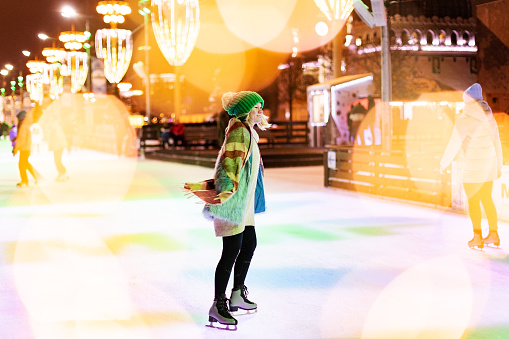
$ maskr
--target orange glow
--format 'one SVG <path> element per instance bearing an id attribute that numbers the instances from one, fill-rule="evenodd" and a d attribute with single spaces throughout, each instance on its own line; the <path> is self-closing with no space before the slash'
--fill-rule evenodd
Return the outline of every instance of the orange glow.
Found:
<path id="1" fill-rule="evenodd" d="M 279 53 L 275 53 L 258 49 L 252 49 L 245 52 L 228 54 L 222 54 L 208 53 L 202 50 L 196 48 L 186 64 L 182 68 L 182 74 L 185 74 L 186 80 L 203 90 L 211 93 L 215 91 L 223 92 L 245 89 L 256 91 L 262 89 L 271 84 L 278 74 L 277 66 L 286 60 L 286 55 Z M 259 76 L 263 73 L 263 77 Z"/>
<path id="2" fill-rule="evenodd" d="M 215 2 L 206 2 L 200 4 L 201 10 L 201 17 L 200 32 L 197 39 L 195 51 L 191 54 L 191 58 L 196 51 L 196 47 L 207 52 L 216 53 L 238 53 L 253 48 L 253 46 L 232 33 L 228 28 L 224 22 L 217 6 Z"/>
<path id="3" fill-rule="evenodd" d="M 239 0 L 235 1 L 225 0 L 217 0 L 217 4 L 220 13 L 226 25 L 231 32 L 245 41 L 255 46 L 262 46 L 277 37 L 283 31 L 298 0 L 281 0 L 277 1 L 269 0 L 260 0 L 256 1 L 248 0 Z"/>
<path id="4" fill-rule="evenodd" d="M 333 39 L 341 29 L 345 23 L 344 21 L 328 21 L 323 13 L 319 9 L 313 1 L 298 0 L 296 5 L 285 27 L 275 38 L 261 46 L 266 49 L 279 52 L 292 52 L 292 47 L 297 47 L 299 51 L 305 51 L 313 49 L 323 45 Z M 329 28 L 328 33 L 322 37 L 317 34 L 315 30 L 315 25 L 321 21 L 328 22 Z M 294 36 L 296 34 L 299 42 L 296 42 Z"/>
<path id="5" fill-rule="evenodd" d="M 235 53 L 258 47 L 272 51 L 284 53 L 292 53 L 293 47 L 297 47 L 299 51 L 307 51 L 323 45 L 333 39 L 344 25 L 344 21 L 329 21 L 313 1 L 295 0 L 282 0 L 275 2 L 268 0 L 254 2 L 246 0 L 234 1 L 219 0 L 216 2 L 202 4 L 201 27 L 197 42 L 196 47 L 208 52 L 221 53 Z M 316 32 L 315 27 L 320 21 L 328 23 L 329 29 L 327 34 L 321 37 Z"/>

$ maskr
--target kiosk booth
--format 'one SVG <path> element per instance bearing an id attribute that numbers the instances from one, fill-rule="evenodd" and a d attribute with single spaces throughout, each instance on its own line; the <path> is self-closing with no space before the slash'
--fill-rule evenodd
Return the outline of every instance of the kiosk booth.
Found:
<path id="1" fill-rule="evenodd" d="M 326 145 L 343 145 L 348 144 L 349 136 L 349 131 L 347 119 L 347 114 L 351 109 L 352 104 L 363 98 L 367 98 L 369 94 L 373 92 L 373 76 L 370 72 L 364 74 L 352 75 L 340 77 L 326 82 L 313 85 L 307 87 L 307 102 L 309 115 L 310 129 L 310 147 L 323 147 Z"/>

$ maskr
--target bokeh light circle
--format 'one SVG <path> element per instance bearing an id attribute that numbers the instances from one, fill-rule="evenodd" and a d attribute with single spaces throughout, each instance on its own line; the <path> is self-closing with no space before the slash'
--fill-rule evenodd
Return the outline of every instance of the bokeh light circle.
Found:
<path id="1" fill-rule="evenodd" d="M 217 0 L 217 5 L 220 13 L 228 29 L 234 34 L 249 43 L 255 46 L 261 46 L 269 42 L 282 32 L 286 25 L 293 10 L 297 3 L 297 0 L 280 0 L 276 1 L 270 0 L 259 0 L 255 1 L 249 0 L 239 0 L 235 1 L 227 0 Z"/>
<path id="2" fill-rule="evenodd" d="M 182 73 L 186 75 L 186 80 L 204 91 L 211 93 L 215 92 L 224 93 L 229 91 L 246 90 L 256 91 L 265 88 L 273 82 L 278 74 L 277 66 L 286 60 L 287 55 L 263 50 L 256 48 L 244 52 L 224 54 L 209 53 L 199 49 L 195 49 L 188 61 L 182 68 Z"/>
<path id="3" fill-rule="evenodd" d="M 321 21 L 315 25 L 315 30 L 318 35 L 322 37 L 327 35 L 328 31 L 328 26 L 325 22 Z"/>

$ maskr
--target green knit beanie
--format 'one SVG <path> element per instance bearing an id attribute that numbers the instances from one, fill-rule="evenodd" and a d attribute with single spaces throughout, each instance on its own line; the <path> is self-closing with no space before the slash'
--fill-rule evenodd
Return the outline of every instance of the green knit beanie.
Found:
<path id="1" fill-rule="evenodd" d="M 237 93 L 233 92 L 229 92 L 223 95 L 222 100 L 223 107 L 227 113 L 231 116 L 235 116 L 239 118 L 246 117 L 252 109 L 256 104 L 261 103 L 263 108 L 264 101 L 258 93 L 249 91 L 242 91 Z"/>

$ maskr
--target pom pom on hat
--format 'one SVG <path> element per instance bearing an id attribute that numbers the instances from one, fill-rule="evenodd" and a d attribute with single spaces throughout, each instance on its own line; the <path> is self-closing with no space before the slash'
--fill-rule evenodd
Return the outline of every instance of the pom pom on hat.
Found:
<path id="1" fill-rule="evenodd" d="M 249 91 L 236 92 L 238 93 L 232 92 L 225 93 L 222 98 L 222 103 L 223 107 L 227 113 L 231 116 L 241 117 L 247 115 L 252 109 L 255 105 L 261 102 L 263 107 L 264 102 L 262 98 L 258 93 Z"/>
<path id="2" fill-rule="evenodd" d="M 483 100 L 482 93 L 482 89 L 480 85 L 481 84 L 475 83 L 473 85 L 466 89 L 464 93 L 463 94 L 463 99 L 465 103 L 468 103 L 474 101 L 479 101 Z"/>

